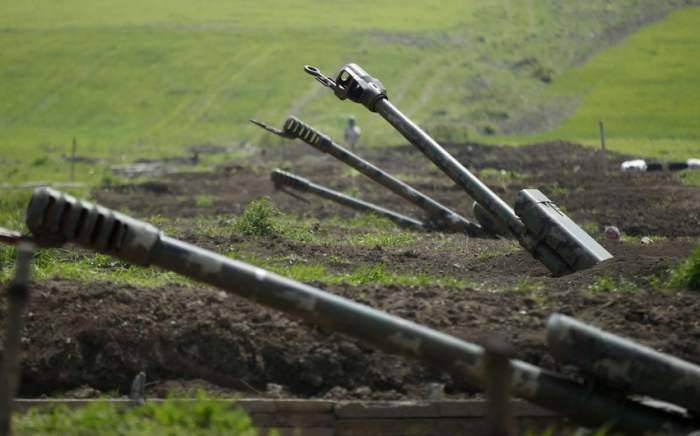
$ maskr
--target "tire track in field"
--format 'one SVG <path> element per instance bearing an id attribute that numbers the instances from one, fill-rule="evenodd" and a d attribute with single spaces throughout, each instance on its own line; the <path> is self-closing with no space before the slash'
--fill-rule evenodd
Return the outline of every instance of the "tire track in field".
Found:
<path id="1" fill-rule="evenodd" d="M 196 110 L 207 98 L 211 98 L 212 89 L 219 89 L 221 85 L 231 74 L 231 70 L 239 67 L 244 60 L 253 55 L 257 51 L 258 47 L 250 46 L 245 50 L 239 51 L 234 59 L 225 59 L 217 65 L 212 65 L 208 72 L 202 79 L 203 83 L 210 84 L 205 91 L 197 94 L 192 98 L 187 99 L 183 98 L 172 110 L 165 114 L 153 124 L 152 133 L 168 130 L 172 127 L 182 127 L 186 124 L 188 126 L 192 124 L 190 113 Z"/>
<path id="2" fill-rule="evenodd" d="M 60 82 L 50 90 L 36 100 L 37 102 L 33 104 L 20 113 L 13 117 L 9 117 L 7 121 L 0 124 L 0 126 L 5 127 L 10 126 L 25 117 L 29 119 L 34 116 L 46 111 L 59 100 L 61 95 L 87 78 L 102 66 L 105 62 L 105 56 L 99 53 L 94 56 L 90 56 L 94 61 L 86 65 L 82 62 L 76 65 L 75 74 L 71 74 L 69 79 Z"/>
<path id="3" fill-rule="evenodd" d="M 421 62 L 414 64 L 411 68 L 401 71 L 400 81 L 394 86 L 396 77 L 386 77 L 388 78 L 377 77 L 387 89 L 388 100 L 402 112 L 401 103 L 404 99 L 409 91 L 414 88 L 415 80 L 425 77 L 432 66 L 432 62 Z M 377 115 L 371 117 L 364 127 L 362 125 L 363 132 L 378 131 L 386 129 L 393 129 L 381 116 Z M 371 71 L 367 72 L 372 75 Z M 366 110 L 362 108 L 358 110 Z"/>
<path id="4" fill-rule="evenodd" d="M 190 112 L 189 121 L 185 123 L 185 127 L 190 127 L 203 119 L 211 108 L 215 106 L 220 99 L 222 91 L 233 88 L 242 79 L 247 78 L 259 69 L 260 65 L 263 64 L 278 51 L 278 46 L 274 45 L 273 46 L 267 45 L 265 51 L 262 51 L 259 46 L 254 49 L 258 54 L 242 66 L 236 64 L 227 69 L 217 82 L 209 88 L 196 105 L 191 106 Z"/>
<path id="5" fill-rule="evenodd" d="M 405 114 L 409 117 L 413 116 L 432 98 L 435 87 L 439 85 L 448 72 L 454 68 L 453 64 L 439 69 L 423 87 L 423 91 L 417 102 L 406 109 Z"/>

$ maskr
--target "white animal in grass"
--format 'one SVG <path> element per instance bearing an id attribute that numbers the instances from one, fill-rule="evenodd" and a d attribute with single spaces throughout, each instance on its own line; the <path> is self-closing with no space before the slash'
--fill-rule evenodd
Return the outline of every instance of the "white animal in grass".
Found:
<path id="1" fill-rule="evenodd" d="M 344 138 L 346 145 L 349 145 L 354 152 L 355 150 L 355 146 L 359 139 L 361 134 L 361 129 L 356 125 L 354 116 L 350 116 L 348 120 L 348 124 L 344 131 Z"/>

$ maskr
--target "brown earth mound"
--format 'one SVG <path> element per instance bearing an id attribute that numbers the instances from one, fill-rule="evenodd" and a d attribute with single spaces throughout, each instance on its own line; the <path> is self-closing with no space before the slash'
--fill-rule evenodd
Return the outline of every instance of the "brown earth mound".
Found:
<path id="1" fill-rule="evenodd" d="M 549 313 L 564 313 L 691 362 L 700 363 L 697 293 L 659 288 L 673 266 L 683 262 L 694 249 L 700 232 L 700 188 L 682 185 L 676 172 L 602 174 L 599 152 L 573 144 L 560 142 L 514 148 L 473 144 L 452 144 L 445 147 L 510 205 L 519 189 L 539 188 L 579 224 L 601 236 L 605 226 L 614 225 L 634 240 L 601 242 L 615 257 L 590 269 L 554 279 L 544 267 L 510 240 L 470 239 L 456 234 L 418 233 L 416 244 L 392 247 L 333 244 L 304 244 L 279 237 L 201 236 L 192 228 L 182 227 L 183 240 L 202 247 L 240 246 L 262 258 L 288 256 L 290 261 L 321 265 L 332 271 L 350 272 L 363 265 L 385 264 L 387 271 L 463 278 L 473 285 L 464 287 L 359 285 L 312 285 L 474 343 L 487 332 L 501 332 L 511 341 L 517 358 L 551 369 L 558 369 L 545 344 L 544 326 Z M 143 370 L 153 382 L 146 392 L 152 396 L 199 387 L 212 391 L 249 396 L 264 395 L 268 382 L 284 386 L 281 396 L 388 400 L 423 398 L 427 382 L 445 382 L 448 398 L 471 397 L 479 392 L 463 380 L 455 380 L 437 371 L 205 286 L 173 284 L 153 289 L 112 283 L 89 283 L 56 279 L 35 283 L 26 326 L 22 396 L 48 395 L 88 385 L 98 390 L 127 392 L 134 375 Z M 316 231 L 341 239 L 350 231 L 332 226 L 326 219 L 332 217 L 351 218 L 357 212 L 307 195 L 308 203 L 275 190 L 267 175 L 275 165 L 337 191 L 357 191 L 361 199 L 421 219 L 417 208 L 361 176 L 351 176 L 346 166 L 298 142 L 262 152 L 247 160 L 233 162 L 218 171 L 169 175 L 142 184 L 104 187 L 94 192 L 96 202 L 115 209 L 127 209 L 138 219 L 158 215 L 168 218 L 221 215 L 222 225 L 231 225 L 226 217 L 240 216 L 250 202 L 268 196 L 281 211 L 319 219 Z M 360 155 L 395 176 L 411 175 L 411 185 L 470 219 L 472 200 L 409 145 L 391 148 L 359 150 Z M 627 156 L 610 155 L 610 167 L 616 169 Z M 651 244 L 638 242 L 644 236 L 657 236 Z M 4 334 L 5 308 L 1 308 L 0 325 Z M 606 283 L 615 283 L 615 291 L 606 288 Z"/>

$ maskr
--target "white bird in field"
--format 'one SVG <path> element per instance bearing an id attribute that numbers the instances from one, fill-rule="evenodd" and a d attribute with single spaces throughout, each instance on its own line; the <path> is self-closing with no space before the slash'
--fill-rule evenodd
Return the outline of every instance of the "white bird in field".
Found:
<path id="1" fill-rule="evenodd" d="M 345 143 L 351 147 L 354 153 L 355 149 L 355 145 L 358 141 L 361 134 L 361 130 L 355 123 L 355 116 L 350 116 L 348 120 L 348 124 L 344 131 L 344 137 Z"/>

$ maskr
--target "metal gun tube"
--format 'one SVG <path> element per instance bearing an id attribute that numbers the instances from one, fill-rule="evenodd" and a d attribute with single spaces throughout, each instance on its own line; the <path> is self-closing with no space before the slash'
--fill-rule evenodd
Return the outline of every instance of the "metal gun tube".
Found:
<path id="1" fill-rule="evenodd" d="M 517 216 L 512 208 L 507 204 L 428 135 L 402 113 L 387 99 L 380 99 L 374 106 L 377 112 L 385 119 L 431 161 L 481 206 L 487 211 L 496 216 L 503 222 L 507 224 L 508 228 L 515 238 L 521 239 L 525 232 L 525 227 Z"/>
<path id="2" fill-rule="evenodd" d="M 434 140 L 396 108 L 387 98 L 377 100 L 374 106 L 375 110 L 384 118 L 429 159 L 482 207 L 489 213 L 497 217 L 507 228 L 523 247 L 557 276 L 565 275 L 574 272 L 568 263 L 553 249 L 540 241 L 530 233 L 511 207 L 507 204 L 438 144 Z"/>
<path id="3" fill-rule="evenodd" d="M 474 237 L 484 237 L 489 235 L 480 226 L 475 224 L 403 182 L 337 144 L 329 137 L 294 117 L 289 117 L 285 123 L 283 129 L 286 134 L 300 139 L 320 151 L 328 154 L 348 165 L 367 177 L 398 195 L 431 215 L 440 219 L 450 228 L 458 232 Z"/>
<path id="4" fill-rule="evenodd" d="M 384 118 L 410 142 L 481 206 L 487 213 L 492 215 L 502 222 L 523 247 L 550 270 L 556 276 L 570 274 L 575 270 L 552 248 L 533 235 L 510 207 L 484 184 L 441 147 L 427 134 L 389 102 L 385 89 L 379 80 L 371 76 L 356 64 L 349 64 L 342 69 L 335 80 L 325 77 L 316 67 L 306 66 L 305 71 L 315 77 L 317 81 L 332 89 L 337 97 L 342 100 L 346 99 L 362 104 L 372 112 L 377 112 Z"/>
<path id="5" fill-rule="evenodd" d="M 400 226 L 407 228 L 426 230 L 430 227 L 415 219 L 397 213 L 373 204 L 359 200 L 343 194 L 313 183 L 306 179 L 278 169 L 273 169 L 270 176 L 271 180 L 276 184 L 293 188 L 303 192 L 307 192 L 321 197 L 362 212 L 371 212 L 388 219 Z"/>
<path id="6" fill-rule="evenodd" d="M 620 389 L 625 392 L 646 395 L 684 407 L 700 417 L 700 367 L 678 358 L 660 353 L 652 349 L 560 314 L 552 314 L 547 323 L 547 341 L 553 355 L 561 361 L 574 364 L 584 372 L 604 381 L 604 383 Z"/>
<path id="7" fill-rule="evenodd" d="M 47 188 L 40 188 L 34 193 L 26 214 L 26 224 L 37 239 L 55 242 L 74 242 L 86 248 L 140 265 L 155 265 L 211 285 L 255 302 L 374 345 L 387 351 L 428 364 L 479 385 L 483 383 L 483 348 L 456 338 L 264 270 L 166 236 L 153 226 L 108 209 L 89 203 Z M 650 433 L 672 435 L 686 435 L 693 426 L 693 422 L 683 415 L 673 414 L 636 403 L 622 403 L 589 391 L 582 386 L 519 360 L 511 360 L 513 392 L 520 397 L 566 415 L 587 426 L 596 427 L 614 421 L 616 430 L 637 434 Z"/>

